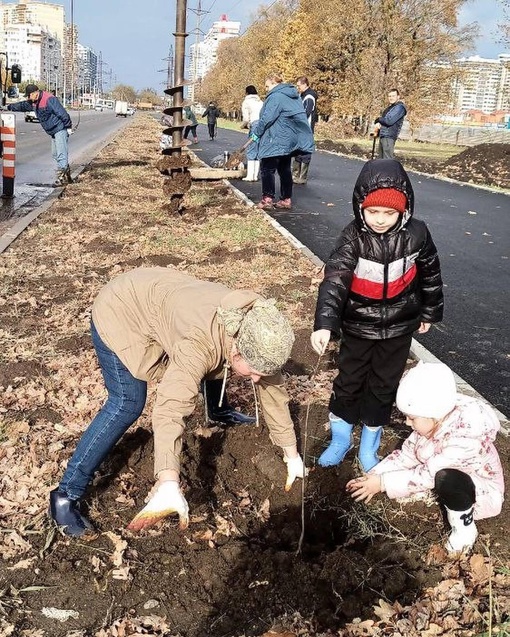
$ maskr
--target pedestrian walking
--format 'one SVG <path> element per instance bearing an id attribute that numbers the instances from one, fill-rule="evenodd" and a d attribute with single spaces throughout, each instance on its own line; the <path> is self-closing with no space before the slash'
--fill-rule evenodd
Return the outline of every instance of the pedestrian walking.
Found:
<path id="1" fill-rule="evenodd" d="M 369 502 L 376 493 L 384 493 L 392 499 L 410 498 L 423 499 L 434 494 L 445 512 L 451 529 L 445 548 L 452 553 L 468 551 L 474 546 L 478 533 L 474 520 L 497 516 L 501 511 L 504 493 L 504 479 L 500 459 L 494 443 L 501 424 L 490 406 L 478 399 L 458 394 L 453 373 L 444 363 L 420 363 L 404 376 L 398 388 L 396 399 L 397 407 L 406 417 L 406 423 L 413 431 L 399 450 L 394 451 L 363 476 L 349 481 L 346 488 L 356 500 Z"/>
<path id="2" fill-rule="evenodd" d="M 261 161 L 262 198 L 257 207 L 266 210 L 290 210 L 292 206 L 292 183 L 291 160 L 294 155 L 314 152 L 313 135 L 307 120 L 297 89 L 289 83 L 284 83 L 280 74 L 272 73 L 266 78 L 265 85 L 267 95 L 260 113 L 260 119 L 254 126 L 249 139 L 259 143 L 258 156 Z M 280 179 L 280 199 L 275 203 L 276 186 L 274 177 L 277 171 Z"/>
<path id="3" fill-rule="evenodd" d="M 288 406 L 289 401 L 280 369 L 290 355 L 294 335 L 288 321 L 276 308 L 273 300 L 266 300 L 249 290 L 232 290 L 219 283 L 198 280 L 179 271 L 166 268 L 139 268 L 116 277 L 101 290 L 92 307 L 91 334 L 108 393 L 106 402 L 82 436 L 58 486 L 50 495 L 50 517 L 70 536 L 80 536 L 92 529 L 92 524 L 80 511 L 79 504 L 95 472 L 120 438 L 142 413 L 146 400 L 148 381 L 159 380 L 152 420 L 154 435 L 154 472 L 156 483 L 150 494 L 148 503 L 129 525 L 132 530 L 147 528 L 170 513 L 178 513 L 182 528 L 188 523 L 188 505 L 179 487 L 180 459 L 185 420 L 194 410 L 201 383 L 205 381 L 206 402 L 212 419 L 228 424 L 247 424 L 255 420 L 231 408 L 225 397 L 225 385 L 229 371 L 252 380 L 269 430 L 271 441 L 282 448 L 287 470 L 286 490 L 304 473 L 303 462 L 297 451 L 296 437 Z"/>
<path id="4" fill-rule="evenodd" d="M 183 135 L 184 139 L 188 139 L 189 134 L 192 134 L 193 143 L 196 144 L 198 143 L 197 128 L 198 124 L 197 119 L 195 115 L 190 106 L 186 106 L 184 109 L 184 117 L 192 123 L 189 125 L 185 126 Z"/>
<path id="5" fill-rule="evenodd" d="M 7 110 L 15 112 L 27 112 L 34 111 L 42 127 L 52 140 L 52 155 L 57 164 L 58 170 L 54 186 L 61 186 L 72 182 L 68 158 L 68 138 L 73 132 L 71 119 L 68 113 L 57 98 L 51 92 L 40 90 L 36 84 L 28 84 L 25 91 L 26 100 L 8 105 Z"/>
<path id="6" fill-rule="evenodd" d="M 389 105 L 375 121 L 374 133 L 379 136 L 378 157 L 385 159 L 394 159 L 394 149 L 395 143 L 400 133 L 407 110 L 400 96 L 398 89 L 393 88 L 388 91 L 388 97 Z"/>
<path id="7" fill-rule="evenodd" d="M 351 447 L 351 435 L 355 424 L 362 423 L 361 439 L 358 457 L 364 470 L 369 471 L 378 461 L 377 455 L 383 427 L 388 425 L 395 396 L 409 353 L 413 332 L 426 333 L 432 324 L 443 320 L 443 294 L 439 259 L 435 246 L 425 223 L 414 218 L 414 193 L 409 177 L 398 161 L 377 159 L 369 161 L 363 166 L 354 188 L 353 199 L 354 220 L 346 226 L 325 266 L 324 278 L 319 288 L 313 333 L 310 340 L 314 349 L 319 355 L 324 352 L 332 334 L 342 334 L 338 364 L 339 372 L 333 383 L 333 392 L 329 403 L 331 434 L 331 443 L 319 458 L 319 466 L 339 465 Z"/>
<path id="8" fill-rule="evenodd" d="M 220 113 L 214 102 L 210 101 L 205 111 L 203 112 L 202 117 L 207 118 L 207 122 L 209 135 L 211 142 L 216 138 L 217 118 L 219 117 Z"/>
<path id="9" fill-rule="evenodd" d="M 249 129 L 248 136 L 250 136 L 256 123 L 258 122 L 263 103 L 259 96 L 255 86 L 250 85 L 245 88 L 246 95 L 244 99 L 241 107 L 243 122 L 243 126 Z M 254 142 L 246 148 L 247 168 L 247 174 L 243 181 L 258 181 L 260 162 L 257 158 L 258 148 L 258 144 Z"/>
<path id="10" fill-rule="evenodd" d="M 310 87 L 307 76 L 301 76 L 296 81 L 296 86 L 301 97 L 307 118 L 309 124 L 313 135 L 317 116 L 317 92 Z M 309 169 L 312 157 L 312 153 L 304 153 L 294 157 L 292 169 L 293 183 L 303 185 L 307 183 Z"/>

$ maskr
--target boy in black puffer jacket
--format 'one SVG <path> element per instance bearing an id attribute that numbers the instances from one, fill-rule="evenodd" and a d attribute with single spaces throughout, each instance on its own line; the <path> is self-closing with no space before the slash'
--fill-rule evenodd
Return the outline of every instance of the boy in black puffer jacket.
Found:
<path id="1" fill-rule="evenodd" d="M 368 471 L 379 462 L 377 455 L 383 428 L 388 424 L 398 385 L 406 364 L 414 330 L 422 334 L 428 331 L 431 324 L 443 320 L 443 297 L 440 264 L 436 249 L 425 223 L 413 218 L 414 194 L 408 175 L 398 161 L 386 159 L 368 161 L 362 169 L 355 186 L 353 196 L 354 220 L 344 228 L 333 252 L 326 263 L 324 277 L 319 289 L 311 344 L 319 355 L 324 352 L 332 334 L 342 335 L 339 357 L 339 373 L 334 382 L 330 405 L 331 443 L 319 458 L 321 467 L 340 464 L 351 447 L 351 435 L 354 424 L 362 423 L 359 459 L 364 470 Z"/>

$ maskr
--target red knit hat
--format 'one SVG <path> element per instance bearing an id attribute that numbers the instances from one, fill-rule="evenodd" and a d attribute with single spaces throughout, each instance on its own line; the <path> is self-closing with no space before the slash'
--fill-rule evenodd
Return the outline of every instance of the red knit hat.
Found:
<path id="1" fill-rule="evenodd" d="M 393 209 L 403 214 L 405 212 L 407 204 L 407 196 L 402 192 L 393 188 L 382 188 L 370 192 L 364 200 L 361 207 L 364 208 L 375 206 L 381 206 Z"/>

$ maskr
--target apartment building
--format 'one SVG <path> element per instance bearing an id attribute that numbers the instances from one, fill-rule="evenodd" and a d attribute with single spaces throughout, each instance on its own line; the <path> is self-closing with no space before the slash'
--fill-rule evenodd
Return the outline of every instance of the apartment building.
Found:
<path id="1" fill-rule="evenodd" d="M 488 114 L 498 111 L 510 111 L 510 54 L 500 54 L 497 59 L 489 59 L 476 56 L 459 59 L 456 64 L 457 68 L 461 71 L 460 76 L 454 83 L 454 110 L 460 113 L 476 110 Z"/>
<path id="2" fill-rule="evenodd" d="M 217 60 L 217 51 L 220 43 L 226 39 L 235 37 L 239 37 L 241 29 L 241 22 L 229 20 L 227 15 L 223 14 L 218 21 L 214 22 L 202 41 L 196 43 L 190 46 L 190 61 L 189 78 L 196 82 L 204 77 Z M 193 99 L 193 89 L 192 87 L 190 98 Z"/>

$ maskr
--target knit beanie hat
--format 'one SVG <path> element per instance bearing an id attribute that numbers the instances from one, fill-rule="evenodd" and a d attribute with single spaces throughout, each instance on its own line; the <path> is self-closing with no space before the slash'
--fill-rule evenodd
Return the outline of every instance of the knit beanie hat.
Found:
<path id="1" fill-rule="evenodd" d="M 402 214 L 405 212 L 407 205 L 407 196 L 402 192 L 393 188 L 380 188 L 369 193 L 362 203 L 362 208 L 365 208 L 373 206 L 381 206 L 389 208 L 392 208 Z"/>
<path id="2" fill-rule="evenodd" d="M 405 414 L 415 416 L 431 418 L 438 420 L 444 417 L 455 407 L 457 398 L 456 384 L 453 372 L 444 363 L 425 363 L 420 361 L 414 368 L 410 369 L 400 382 L 397 393 L 396 402 L 398 409 Z"/>
<path id="3" fill-rule="evenodd" d="M 230 336 L 234 336 L 239 353 L 251 368 L 264 375 L 271 375 L 277 372 L 289 358 L 295 337 L 292 329 L 288 320 L 275 306 L 275 299 L 257 299 L 247 311 L 239 308 L 229 309 L 217 308 L 218 319 L 224 324 L 226 333 Z"/>

